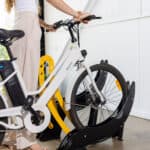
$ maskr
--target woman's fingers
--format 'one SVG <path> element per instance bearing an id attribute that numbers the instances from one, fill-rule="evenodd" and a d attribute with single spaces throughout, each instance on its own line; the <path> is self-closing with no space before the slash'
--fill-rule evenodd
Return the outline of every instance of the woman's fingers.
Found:
<path id="1" fill-rule="evenodd" d="M 84 18 L 88 17 L 90 14 L 86 12 L 84 12 L 78 11 L 78 16 L 74 18 L 77 22 L 78 21 L 85 23 L 88 23 L 88 20 L 84 20 Z"/>
<path id="2" fill-rule="evenodd" d="M 55 32 L 57 30 L 52 26 L 54 25 L 47 25 L 45 26 L 46 32 Z"/>

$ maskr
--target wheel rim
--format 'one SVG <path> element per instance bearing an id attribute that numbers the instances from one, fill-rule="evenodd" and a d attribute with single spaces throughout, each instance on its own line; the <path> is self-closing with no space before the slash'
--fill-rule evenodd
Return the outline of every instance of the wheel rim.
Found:
<path id="1" fill-rule="evenodd" d="M 121 86 L 121 84 L 119 80 L 117 79 L 115 75 L 110 72 L 107 72 L 106 74 L 105 68 L 102 72 L 104 73 L 102 75 L 101 73 L 101 80 L 99 77 L 99 82 L 101 86 L 98 86 L 102 93 L 105 97 L 106 98 L 106 102 L 102 104 L 100 101 L 96 102 L 96 104 L 93 104 L 93 102 L 90 103 L 90 97 L 88 98 L 86 96 L 90 93 L 89 90 L 88 90 L 91 84 L 89 79 L 87 79 L 87 73 L 84 73 L 82 83 L 80 80 L 79 86 L 75 88 L 74 92 L 76 96 L 73 101 L 72 106 L 72 108 L 73 106 L 75 111 L 73 111 L 74 115 L 78 120 L 80 125 L 80 127 L 87 126 L 94 126 L 102 123 L 111 117 L 116 113 L 123 101 L 122 101 L 125 95 L 125 94 Z M 93 70 L 92 68 L 92 76 L 95 81 L 98 81 L 97 75 L 98 73 L 98 69 L 97 71 L 95 67 Z M 85 80 L 87 85 L 84 84 Z M 86 101 L 83 101 L 83 99 L 85 100 L 86 98 Z M 83 95 L 85 94 L 86 95 L 85 97 Z M 105 81 L 103 80 L 102 79 L 105 79 Z M 79 101 L 77 100 L 78 98 L 79 100 Z M 82 98 L 81 96 L 82 94 Z M 80 95 L 80 99 L 79 97 Z"/>

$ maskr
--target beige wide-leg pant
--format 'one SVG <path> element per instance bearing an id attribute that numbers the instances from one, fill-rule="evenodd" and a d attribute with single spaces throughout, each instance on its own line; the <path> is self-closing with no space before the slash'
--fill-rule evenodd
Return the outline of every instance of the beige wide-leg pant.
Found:
<path id="1" fill-rule="evenodd" d="M 14 29 L 19 29 L 24 31 L 25 33 L 25 37 L 14 42 L 11 48 L 12 50 L 13 55 L 17 58 L 17 62 L 21 73 L 28 91 L 33 91 L 37 89 L 38 81 L 38 71 L 39 67 L 40 51 L 40 47 L 41 31 L 39 23 L 38 15 L 31 12 L 17 12 L 15 16 L 15 25 Z M 15 133 L 14 132 L 6 133 L 6 136 L 3 143 L 9 145 L 9 141 L 11 146 L 11 141 L 10 136 L 11 134 L 15 135 L 17 144 L 17 149 L 23 149 L 28 147 L 35 143 L 36 143 L 36 135 L 29 132 L 25 129 L 18 131 Z"/>
<path id="2" fill-rule="evenodd" d="M 38 77 L 38 73 L 40 54 L 40 47 L 41 31 L 39 23 L 38 15 L 31 12 L 18 12 L 17 14 L 16 12 L 15 25 L 15 29 L 19 29 L 24 31 L 25 33 L 25 37 L 15 42 L 14 43 L 12 46 L 12 51 L 14 56 L 17 57 L 17 62 L 19 66 L 20 71 L 22 75 L 26 86 L 28 91 L 32 91 L 37 89 Z"/>

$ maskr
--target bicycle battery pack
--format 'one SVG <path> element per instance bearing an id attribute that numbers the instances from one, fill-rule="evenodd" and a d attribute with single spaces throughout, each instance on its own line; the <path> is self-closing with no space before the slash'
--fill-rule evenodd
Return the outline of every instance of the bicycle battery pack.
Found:
<path id="1" fill-rule="evenodd" d="M 25 100 L 25 96 L 18 80 L 17 76 L 15 74 L 5 85 L 8 93 L 11 99 L 13 105 L 15 106 L 19 106 L 25 104 L 26 98 Z M 0 61 L 0 74 L 2 79 L 4 80 L 10 75 L 14 72 L 14 68 L 11 62 L 12 61 Z"/>

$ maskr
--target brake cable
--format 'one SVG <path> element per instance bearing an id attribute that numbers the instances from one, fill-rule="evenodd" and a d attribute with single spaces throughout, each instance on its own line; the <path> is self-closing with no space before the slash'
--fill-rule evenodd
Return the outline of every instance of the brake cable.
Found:
<path id="1" fill-rule="evenodd" d="M 80 48 L 80 33 L 79 24 L 77 24 L 77 33 L 78 45 Z"/>

